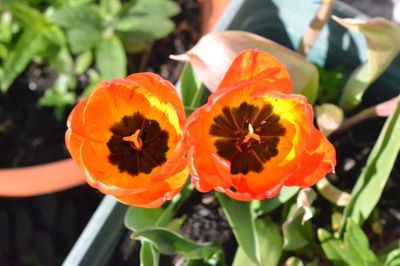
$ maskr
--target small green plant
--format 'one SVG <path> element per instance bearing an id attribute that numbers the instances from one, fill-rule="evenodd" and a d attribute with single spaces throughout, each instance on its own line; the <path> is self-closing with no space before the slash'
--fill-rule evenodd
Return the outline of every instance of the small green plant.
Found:
<path id="1" fill-rule="evenodd" d="M 89 83 L 84 92 L 86 96 L 99 80 L 126 76 L 127 70 L 127 60 L 126 53 L 138 53 L 153 42 L 170 34 L 174 29 L 174 24 L 170 17 L 174 16 L 180 12 L 180 7 L 174 2 L 170 0 L 157 0 L 153 1 L 139 0 L 124 1 L 116 0 L 102 0 L 98 2 L 87 0 L 70 0 L 66 1 L 8 1 L 0 5 L 0 88 L 3 93 L 7 92 L 14 81 L 33 60 L 51 66 L 57 74 L 58 78 L 51 89 L 47 90 L 39 103 L 43 106 L 55 108 L 57 117 L 62 117 L 66 106 L 74 104 L 77 99 L 76 87 L 78 75 L 87 74 L 89 78 Z"/>

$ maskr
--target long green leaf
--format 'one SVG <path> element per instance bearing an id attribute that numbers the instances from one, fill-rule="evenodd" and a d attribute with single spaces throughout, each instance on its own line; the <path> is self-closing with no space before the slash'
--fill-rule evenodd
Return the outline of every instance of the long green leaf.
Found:
<path id="1" fill-rule="evenodd" d="M 259 251 L 260 265 L 267 265 L 271 266 L 278 265 L 282 252 L 282 246 L 283 242 L 279 226 L 274 223 L 269 219 L 261 218 L 257 218 L 255 221 L 256 236 L 257 242 L 257 248 Z"/>
<path id="2" fill-rule="evenodd" d="M 179 234 L 165 228 L 159 227 L 154 227 L 152 228 L 148 228 L 144 230 L 138 231 L 132 235 L 134 238 L 150 242 L 161 254 L 170 255 L 179 254 L 183 255 L 187 259 L 210 259 L 213 255 L 221 252 L 221 249 L 217 245 L 208 243 L 199 244 L 188 239 Z"/>
<path id="3" fill-rule="evenodd" d="M 158 266 L 159 264 L 159 255 L 157 251 L 155 251 L 154 247 L 148 242 L 143 242 L 141 243 L 140 258 L 140 265 L 143 266 Z"/>
<path id="4" fill-rule="evenodd" d="M 113 37 L 103 39 L 103 40 L 99 45 L 96 50 L 96 56 L 95 54 L 96 64 L 102 77 L 105 79 L 121 78 L 126 76 L 126 67 L 127 67 L 125 51 L 121 42 L 116 36 L 111 36 Z"/>
<path id="5" fill-rule="evenodd" d="M 195 107 L 200 106 L 203 93 L 204 93 L 204 87 L 201 82 L 201 81 L 197 76 L 193 70 L 192 66 L 190 64 L 186 63 L 182 71 L 180 79 L 180 84 L 182 100 L 185 107 L 190 113 Z"/>
<path id="6" fill-rule="evenodd" d="M 395 111 L 387 120 L 379 136 L 377 141 L 370 154 L 367 161 L 366 166 L 363 170 L 352 192 L 352 199 L 350 203 L 345 209 L 341 225 L 341 231 L 343 231 L 347 218 L 349 217 L 356 223 L 360 225 L 367 219 L 378 202 L 389 177 L 400 149 L 400 107 L 398 105 Z"/>
<path id="7" fill-rule="evenodd" d="M 220 193 L 216 193 L 217 198 L 222 207 L 226 217 L 227 217 L 228 221 L 232 228 L 234 234 L 239 245 L 243 250 L 244 252 L 254 264 L 259 265 L 259 261 L 257 252 L 255 230 L 254 220 L 254 216 L 251 210 L 250 202 L 243 202 L 235 201 Z"/>
<path id="8" fill-rule="evenodd" d="M 256 264 L 251 260 L 249 258 L 240 246 L 238 246 L 238 247 L 235 254 L 234 260 L 232 266 L 244 266 L 242 265 L 251 266 L 257 266 L 257 264 Z"/>

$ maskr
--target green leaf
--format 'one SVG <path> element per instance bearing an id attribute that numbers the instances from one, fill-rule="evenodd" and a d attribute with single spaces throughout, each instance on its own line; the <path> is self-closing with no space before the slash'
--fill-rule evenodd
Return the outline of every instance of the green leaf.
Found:
<path id="1" fill-rule="evenodd" d="M 304 208 L 299 208 L 295 203 L 289 212 L 289 216 L 282 226 L 284 240 L 283 243 L 283 248 L 286 250 L 297 250 L 304 247 L 312 242 L 312 233 L 313 235 L 312 228 L 310 222 L 306 222 L 302 225 L 302 220 L 305 213 Z"/>
<path id="2" fill-rule="evenodd" d="M 347 224 L 346 231 L 344 235 L 344 240 L 335 239 L 330 233 L 322 229 L 319 229 L 318 234 L 322 247 L 327 257 L 335 262 L 336 265 L 350 265 L 354 266 L 373 265 L 381 265 L 378 260 L 375 254 L 370 250 L 368 240 L 366 236 L 360 227 L 355 223 L 349 220 Z"/>
<path id="3" fill-rule="evenodd" d="M 363 169 L 361 174 L 356 183 L 351 194 L 352 199 L 347 207 L 345 208 L 340 231 L 343 230 L 348 217 L 349 217 L 356 223 L 360 225 L 367 219 L 378 202 L 382 194 L 384 188 L 392 170 L 395 161 L 398 155 L 400 148 L 400 107 L 398 105 L 395 111 L 387 120 L 368 158 L 366 165 Z"/>
<path id="4" fill-rule="evenodd" d="M 293 81 L 294 93 L 305 95 L 310 103 L 314 102 L 316 98 L 318 89 L 319 74 L 316 67 L 299 54 L 279 44 L 258 35 L 251 33 L 239 31 L 227 31 L 223 32 L 214 32 L 204 35 L 193 48 L 184 55 L 170 56 L 173 59 L 186 62 L 191 62 L 194 69 L 206 87 L 213 91 L 218 87 L 228 69 L 238 53 L 246 49 L 258 49 L 270 53 L 282 62 L 286 67 Z"/>
<path id="5" fill-rule="evenodd" d="M 183 255 L 187 259 L 210 259 L 213 255 L 217 253 L 221 253 L 221 248 L 213 244 L 199 244 L 188 239 L 179 234 L 161 227 L 154 227 L 139 231 L 133 234 L 134 238 L 150 242 L 161 254 L 170 255 L 179 254 Z"/>
<path id="6" fill-rule="evenodd" d="M 84 73 L 91 65 L 93 61 L 93 54 L 90 50 L 85 52 L 84 52 L 77 57 L 75 65 L 75 73 L 79 75 Z"/>
<path id="7" fill-rule="evenodd" d="M 72 6 L 61 8 L 55 11 L 51 17 L 49 18 L 50 22 L 51 22 L 66 28 L 78 28 L 86 26 L 87 27 L 92 27 L 100 29 L 104 28 L 103 27 L 103 20 L 100 14 L 98 9 L 93 5 L 81 5 L 77 6 Z"/>
<path id="8" fill-rule="evenodd" d="M 43 36 L 39 35 L 34 32 L 29 30 L 25 30 L 22 34 L 18 40 L 14 49 L 10 53 L 4 62 L 3 69 L 3 77 L 1 81 L 1 91 L 6 92 L 16 77 L 22 73 L 26 67 L 34 57 L 42 51 L 45 50 L 48 44 L 44 39 Z"/>
<path id="9" fill-rule="evenodd" d="M 150 13 L 159 16 L 167 17 L 171 17 L 176 15 L 181 12 L 180 11 L 180 6 L 173 1 L 167 0 L 154 0 L 150 1 L 146 0 L 137 0 L 130 4 L 126 5 L 125 7 L 127 11 L 127 13 L 132 14 L 146 14 Z"/>
<path id="10" fill-rule="evenodd" d="M 73 54 L 77 54 L 88 50 L 96 46 L 100 42 L 102 38 L 102 34 L 99 29 L 89 25 L 84 25 L 81 27 L 76 27 L 66 30 L 69 45 Z"/>
<path id="11" fill-rule="evenodd" d="M 115 36 L 111 36 L 113 37 L 103 39 L 97 48 L 95 57 L 97 66 L 100 72 L 101 76 L 105 79 L 121 78 L 126 76 L 126 57 L 124 49 L 120 40 Z"/>
<path id="12" fill-rule="evenodd" d="M 144 208 L 130 207 L 127 212 L 125 218 L 124 223 L 127 228 L 134 232 L 141 230 L 148 227 L 155 226 L 157 225 L 157 222 L 163 211 L 163 209 L 161 208 L 149 209 Z"/>
<path id="13" fill-rule="evenodd" d="M 387 256 L 385 262 L 384 261 L 384 266 L 399 266 L 400 264 L 400 249 L 398 249 L 391 251 Z"/>
<path id="14" fill-rule="evenodd" d="M 45 94 L 40 98 L 39 103 L 40 106 L 50 107 L 54 108 L 55 114 L 57 118 L 62 119 L 64 114 L 65 109 L 68 105 L 72 105 L 76 103 L 76 94 L 74 91 L 70 91 L 69 88 L 74 86 L 75 80 L 71 76 L 64 74 L 60 74 L 55 82 L 55 83 L 51 89 L 46 90 Z"/>
<path id="15" fill-rule="evenodd" d="M 107 15 L 111 16 L 115 16 L 121 9 L 121 2 L 118 0 L 101 0 L 100 3 L 100 11 Z"/>
<path id="16" fill-rule="evenodd" d="M 254 264 L 259 265 L 258 262 L 259 262 L 257 252 L 255 231 L 254 216 L 249 202 L 242 202 L 233 200 L 224 195 L 220 193 L 216 193 L 216 196 L 223 210 L 228 221 L 231 226 L 236 239 L 239 245 L 244 252 Z"/>
<path id="17" fill-rule="evenodd" d="M 300 188 L 294 187 L 283 187 L 280 193 L 276 197 L 269 199 L 265 199 L 261 201 L 260 202 L 260 211 L 264 214 L 268 213 L 272 211 L 281 205 L 287 202 L 288 201 L 298 193 L 299 189 Z"/>
<path id="18" fill-rule="evenodd" d="M 194 72 L 192 66 L 189 64 L 185 64 L 183 68 L 182 73 L 180 77 L 180 84 L 182 99 L 184 105 L 189 111 L 189 112 L 193 110 L 201 104 L 202 96 L 204 92 L 204 87 L 200 80 Z"/>
<path id="19" fill-rule="evenodd" d="M 256 236 L 257 242 L 257 248 L 259 253 L 260 261 L 259 265 L 269 265 L 271 266 L 278 265 L 282 252 L 282 238 L 279 227 L 269 219 L 261 218 L 257 218 L 255 221 Z"/>
<path id="20" fill-rule="evenodd" d="M 173 22 L 170 19 L 152 15 L 130 15 L 132 16 L 123 17 L 117 20 L 114 26 L 117 31 L 128 32 L 134 36 L 138 42 L 149 42 L 166 37 L 171 33 L 172 33 L 175 27 Z"/>
<path id="21" fill-rule="evenodd" d="M 155 251 L 154 247 L 148 242 L 143 242 L 141 243 L 140 258 L 140 265 L 143 266 L 158 266 L 159 264 L 159 255 L 157 251 Z"/>
<path id="22" fill-rule="evenodd" d="M 257 264 L 256 264 L 251 260 L 249 258 L 240 246 L 241 245 L 239 245 L 236 251 L 236 252 L 232 266 L 244 266 L 242 265 L 251 266 L 257 266 Z"/>
<path id="23" fill-rule="evenodd" d="M 393 23 L 383 18 L 374 18 L 365 22 L 352 19 L 342 19 L 334 16 L 333 18 L 340 24 L 348 29 L 361 32 L 364 36 L 366 40 L 368 49 L 368 61 L 357 68 L 352 74 L 345 85 L 343 93 L 340 100 L 340 106 L 347 110 L 352 109 L 360 103 L 363 95 L 366 90 L 387 68 L 400 51 L 400 28 Z"/>

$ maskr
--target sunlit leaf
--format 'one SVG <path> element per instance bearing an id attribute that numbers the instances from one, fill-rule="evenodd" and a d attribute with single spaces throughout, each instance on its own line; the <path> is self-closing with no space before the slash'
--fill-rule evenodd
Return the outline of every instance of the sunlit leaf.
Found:
<path id="1" fill-rule="evenodd" d="M 237 248 L 232 265 L 233 266 L 244 266 L 242 265 L 251 266 L 257 266 L 257 264 L 256 264 L 251 260 L 249 258 L 240 246 L 240 244 Z"/>
<path id="2" fill-rule="evenodd" d="M 197 76 L 193 70 L 192 66 L 189 64 L 185 64 L 180 79 L 180 84 L 182 100 L 185 107 L 190 112 L 196 107 L 201 105 L 202 96 L 204 92 L 204 88 L 200 80 Z"/>
<path id="3" fill-rule="evenodd" d="M 120 11 L 122 6 L 120 0 L 101 0 L 100 3 L 100 11 L 104 14 L 110 16 L 114 16 Z"/>
<path id="4" fill-rule="evenodd" d="M 345 209 L 342 222 L 341 230 L 344 230 L 344 224 L 349 216 L 356 223 L 360 225 L 367 219 L 378 202 L 382 194 L 384 188 L 392 170 L 395 161 L 398 155 L 400 148 L 400 107 L 398 105 L 395 111 L 387 120 L 368 158 L 366 165 L 363 170 L 356 183 L 351 194 L 352 198 L 351 202 Z"/>
<path id="5" fill-rule="evenodd" d="M 373 265 L 375 266 L 382 265 L 378 260 L 376 256 L 369 247 L 368 239 L 360 227 L 356 224 L 350 220 L 349 220 L 347 224 L 345 233 L 344 234 L 344 239 L 342 240 L 334 238 L 329 232 L 323 229 L 318 229 L 318 236 L 321 243 L 321 246 L 326 256 L 336 264 L 334 265 L 349 265 L 356 266 Z"/>
<path id="6" fill-rule="evenodd" d="M 337 188 L 330 183 L 328 179 L 324 178 L 319 181 L 318 181 L 316 186 L 318 190 L 323 197 L 331 202 L 337 206 L 344 206 L 348 205 L 351 199 L 351 198 L 350 194 Z"/>
<path id="7" fill-rule="evenodd" d="M 228 31 L 224 32 L 218 32 L 210 33 L 202 37 L 198 43 L 190 50 L 186 54 L 170 56 L 173 59 L 181 61 L 190 62 L 204 84 L 212 91 L 216 89 L 221 81 L 236 55 L 243 50 L 252 48 L 268 52 L 279 59 L 287 68 L 293 80 L 295 94 L 296 93 L 304 94 L 312 104 L 316 98 L 318 85 L 318 72 L 315 66 L 309 62 L 301 55 L 291 50 L 272 41 L 252 33 L 236 31 Z"/>
<path id="8" fill-rule="evenodd" d="M 287 266 L 304 266 L 304 264 L 301 259 L 300 259 L 296 257 L 291 257 L 286 260 L 284 265 Z"/>
<path id="9" fill-rule="evenodd" d="M 122 44 L 120 40 L 115 36 L 111 36 L 113 37 L 103 39 L 101 43 L 97 47 L 95 56 L 96 64 L 100 72 L 101 76 L 105 79 L 121 78 L 126 76 L 126 71 L 127 65 L 125 52 Z"/>
<path id="10" fill-rule="evenodd" d="M 399 266 L 400 264 L 400 249 L 396 249 L 390 252 L 389 252 L 384 263 L 384 266 Z"/>
<path id="11" fill-rule="evenodd" d="M 333 18 L 340 24 L 348 29 L 361 32 L 364 36 L 366 40 L 368 48 L 368 61 L 360 66 L 353 72 L 345 86 L 340 102 L 340 105 L 347 110 L 357 106 L 360 102 L 365 91 L 371 83 L 375 81 L 386 69 L 399 52 L 400 50 L 400 28 L 396 25 L 383 18 L 374 18 L 366 22 L 353 19 L 342 19 L 334 16 Z"/>
<path id="12" fill-rule="evenodd" d="M 279 226 L 274 223 L 269 219 L 261 218 L 257 218 L 255 221 L 255 227 L 257 243 L 257 247 L 259 254 L 260 261 L 258 265 L 267 265 L 271 266 L 278 265 L 282 252 L 282 246 L 283 242 Z"/>

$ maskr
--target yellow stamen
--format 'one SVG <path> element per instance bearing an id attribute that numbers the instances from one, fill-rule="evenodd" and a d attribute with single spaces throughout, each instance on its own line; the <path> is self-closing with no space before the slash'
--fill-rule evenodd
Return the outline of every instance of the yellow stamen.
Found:
<path id="1" fill-rule="evenodd" d="M 137 129 L 134 134 L 133 134 L 130 136 L 126 136 L 122 138 L 125 142 L 126 141 L 130 142 L 131 147 L 135 149 L 136 150 L 141 150 L 143 143 L 140 137 L 139 138 L 140 131 L 141 133 L 140 129 Z"/>
<path id="2" fill-rule="evenodd" d="M 254 130 L 251 124 L 249 122 L 248 127 L 248 132 L 243 141 L 245 143 L 247 143 L 250 139 L 254 139 L 258 141 L 260 141 L 260 136 L 254 133 Z"/>

